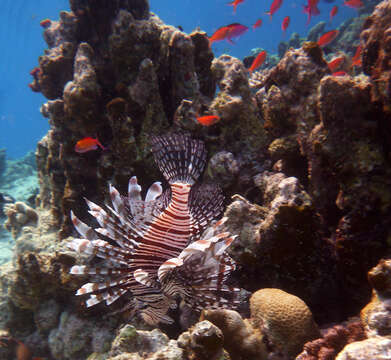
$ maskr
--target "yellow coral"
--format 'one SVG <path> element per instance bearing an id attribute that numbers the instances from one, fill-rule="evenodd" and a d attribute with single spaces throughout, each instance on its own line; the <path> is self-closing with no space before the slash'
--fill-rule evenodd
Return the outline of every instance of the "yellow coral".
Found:
<path id="1" fill-rule="evenodd" d="M 302 350 L 303 344 L 320 336 L 319 330 L 313 319 L 311 311 L 301 299 L 279 289 L 267 288 L 256 291 L 250 299 L 251 320 L 254 327 L 260 329 L 279 350 L 290 356 L 295 356 Z"/>

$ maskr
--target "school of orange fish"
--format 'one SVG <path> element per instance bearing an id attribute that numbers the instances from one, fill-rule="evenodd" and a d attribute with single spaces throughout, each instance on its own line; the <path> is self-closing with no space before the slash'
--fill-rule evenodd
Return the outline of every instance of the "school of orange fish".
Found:
<path id="1" fill-rule="evenodd" d="M 211 45 L 215 42 L 225 40 L 233 44 L 233 39 L 237 38 L 245 33 L 248 29 L 248 27 L 239 23 L 234 23 L 219 27 L 208 39 Z M 303 5 L 303 12 L 307 14 L 307 23 L 308 25 L 312 17 L 320 14 L 318 7 L 319 0 L 305 0 L 307 1 L 306 5 Z M 331 43 L 337 36 L 339 32 L 338 30 L 331 30 L 322 35 L 318 40 L 318 46 L 323 47 Z M 259 68 L 264 62 L 267 56 L 266 51 L 262 51 L 256 56 L 248 70 L 250 73 Z M 268 11 L 264 12 L 270 16 L 271 21 L 273 16 L 281 7 L 283 3 L 283 0 L 273 0 Z M 345 0 L 342 5 L 357 9 L 364 6 L 362 0 Z M 290 16 L 285 16 L 281 24 L 281 28 L 284 35 L 290 23 Z M 245 0 L 233 0 L 227 4 L 233 6 L 234 14 L 236 14 L 238 5 L 245 2 Z M 338 11 L 338 6 L 334 5 L 330 11 L 330 23 Z M 333 60 L 329 64 L 331 71 L 335 70 L 342 62 Z M 257 29 L 263 24 L 262 19 L 258 19 L 252 26 L 253 30 Z M 352 61 L 352 66 L 359 66 L 360 52 Z M 333 72 L 333 75 L 341 76 L 343 72 Z M 359 52 L 362 50 L 357 47 L 357 51 Z"/>

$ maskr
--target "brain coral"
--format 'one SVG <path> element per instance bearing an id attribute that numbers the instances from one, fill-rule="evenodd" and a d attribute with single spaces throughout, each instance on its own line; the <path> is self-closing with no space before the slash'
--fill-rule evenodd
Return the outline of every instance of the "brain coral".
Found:
<path id="1" fill-rule="evenodd" d="M 301 299 L 279 289 L 269 288 L 265 288 L 254 293 L 250 299 L 251 320 L 255 328 L 259 328 L 278 349 L 289 356 L 295 356 L 300 352 L 305 342 L 316 338 L 320 336 L 319 330 L 313 319 L 311 311 Z"/>

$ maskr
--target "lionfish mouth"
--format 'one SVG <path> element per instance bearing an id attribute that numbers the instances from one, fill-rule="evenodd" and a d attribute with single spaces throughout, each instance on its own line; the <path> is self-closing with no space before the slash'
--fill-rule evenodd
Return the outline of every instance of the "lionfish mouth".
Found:
<path id="1" fill-rule="evenodd" d="M 224 222 L 224 218 L 210 227 L 211 222 L 221 215 L 223 208 L 223 197 L 218 185 L 195 184 L 204 169 L 206 161 L 206 150 L 203 142 L 184 134 L 171 134 L 163 136 L 153 136 L 150 142 L 155 161 L 170 186 L 164 193 L 160 182 L 156 182 L 150 186 L 143 201 L 140 187 L 135 176 L 129 179 L 128 196 L 123 196 L 110 184 L 109 189 L 112 205 L 105 209 L 86 199 L 90 214 L 96 219 L 100 227 L 94 229 L 81 221 L 71 212 L 71 219 L 81 238 L 74 238 L 67 246 L 78 252 L 96 256 L 105 260 L 104 267 L 94 267 L 76 265 L 71 268 L 70 273 L 97 275 L 106 281 L 87 283 L 77 290 L 76 295 L 90 295 L 86 302 L 87 308 L 104 301 L 108 306 L 126 294 L 130 299 L 120 311 L 130 310 L 138 314 L 149 324 L 172 323 L 173 321 L 167 314 L 170 309 L 175 309 L 178 297 L 193 309 L 201 310 L 205 308 L 235 308 L 238 304 L 239 289 L 227 286 L 225 282 L 230 274 L 235 268 L 235 264 L 226 251 L 235 237 L 226 232 L 216 231 Z M 108 240 L 99 239 L 99 234 Z"/>

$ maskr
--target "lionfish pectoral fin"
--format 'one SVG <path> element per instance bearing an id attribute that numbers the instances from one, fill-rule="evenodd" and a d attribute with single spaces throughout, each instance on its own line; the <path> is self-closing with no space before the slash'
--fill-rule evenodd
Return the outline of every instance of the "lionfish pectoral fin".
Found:
<path id="1" fill-rule="evenodd" d="M 145 286 L 150 287 L 154 287 L 155 285 L 154 281 L 151 279 L 147 271 L 145 271 L 141 269 L 138 269 L 134 271 L 133 275 L 135 280 L 139 283 Z"/>
<path id="2" fill-rule="evenodd" d="M 160 282 L 162 282 L 168 273 L 169 272 L 173 269 L 183 264 L 183 260 L 179 258 L 173 258 L 166 261 L 159 267 L 158 272 L 158 277 Z"/>

